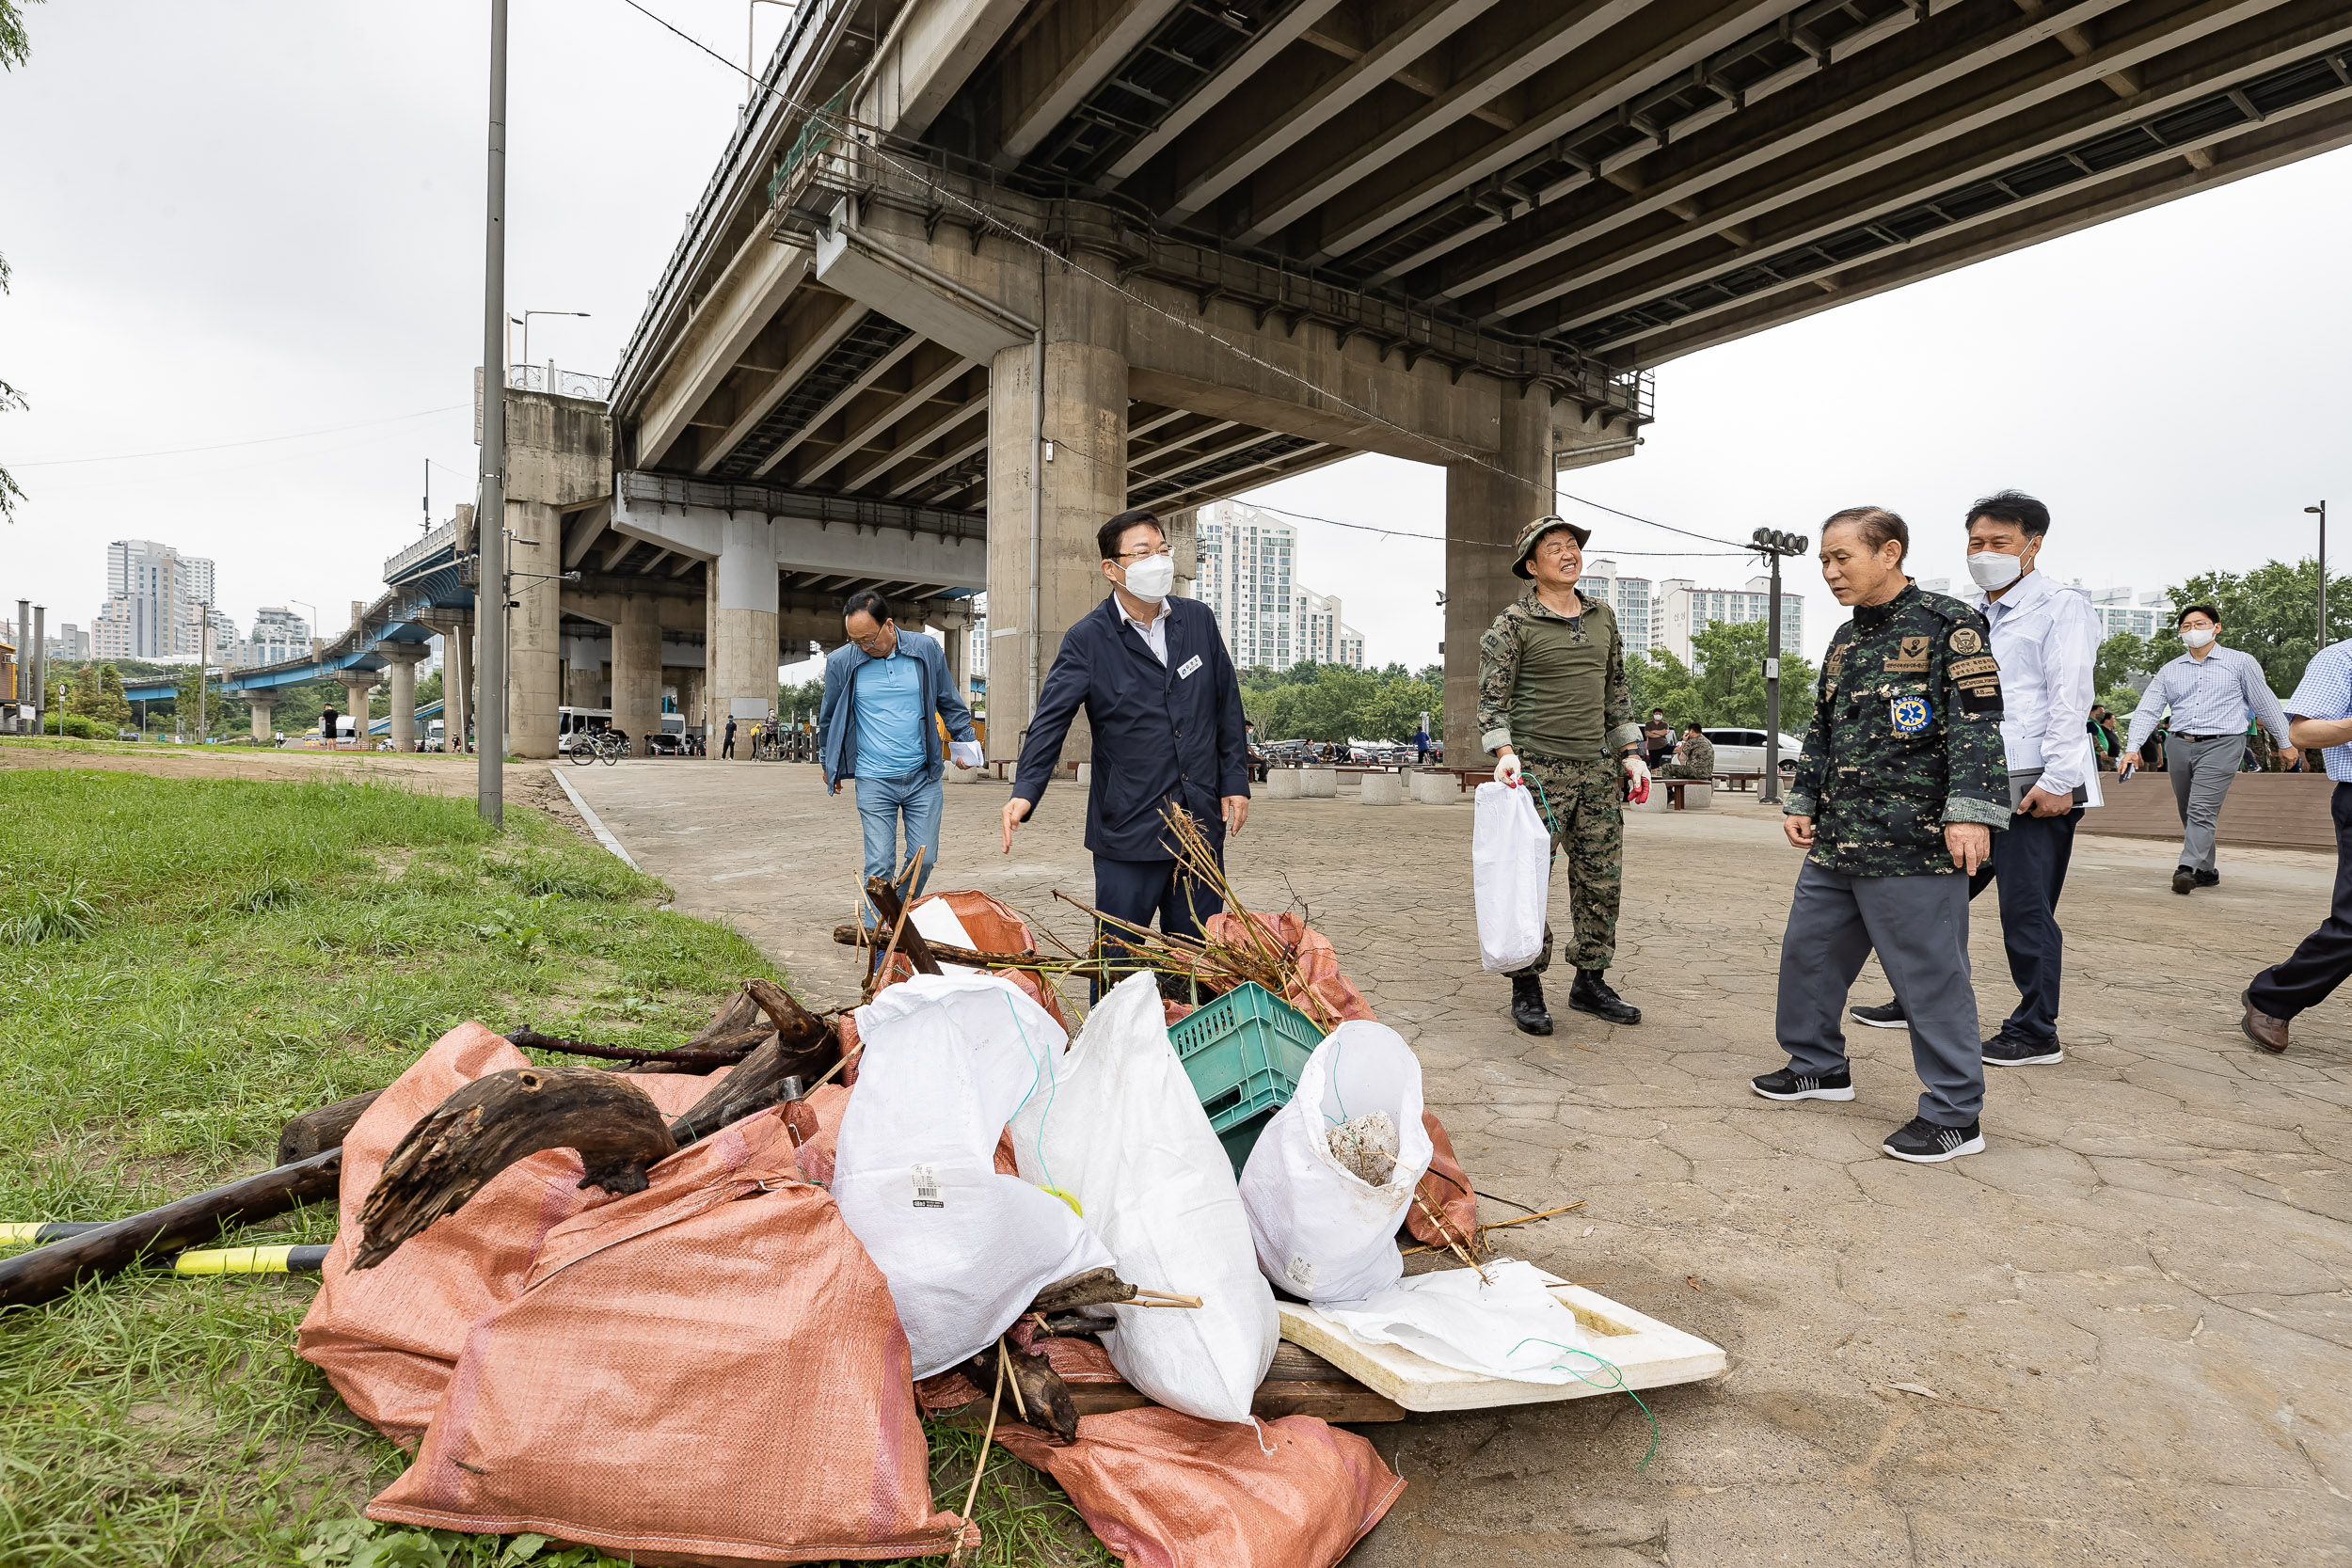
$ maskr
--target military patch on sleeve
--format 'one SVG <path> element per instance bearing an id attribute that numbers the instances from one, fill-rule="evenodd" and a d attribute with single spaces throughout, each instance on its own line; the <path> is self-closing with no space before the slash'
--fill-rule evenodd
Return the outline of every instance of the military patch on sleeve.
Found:
<path id="1" fill-rule="evenodd" d="M 1998 663 L 1991 655 L 1979 655 L 1952 661 L 1947 668 L 1948 674 L 1956 680 L 1997 674 Z"/>
<path id="2" fill-rule="evenodd" d="M 1841 672 L 1847 649 L 1847 644 L 1840 643 L 1831 649 L 1823 668 L 1824 678 L 1833 683 L 1837 679 Z"/>
<path id="3" fill-rule="evenodd" d="M 1906 636 L 1901 641 L 1899 656 L 1883 660 L 1883 669 L 1888 673 L 1925 673 L 1928 667 L 1930 638 L 1923 636 Z"/>
<path id="4" fill-rule="evenodd" d="M 1952 652 L 1962 655 L 1971 655 L 1979 652 L 1984 645 L 1982 636 L 1972 627 L 1963 626 L 1954 629 L 1948 637 L 1948 646 Z"/>
<path id="5" fill-rule="evenodd" d="M 2005 711 L 1997 672 L 1969 674 L 1955 681 L 1955 685 L 1960 693 L 1959 704 L 1963 713 L 1983 716 L 1999 716 Z"/>
<path id="6" fill-rule="evenodd" d="M 1904 736 L 1916 735 L 1928 729 L 1932 721 L 1932 708 L 1927 699 L 1913 694 L 1893 699 L 1890 707 L 1891 722 L 1896 733 Z"/>

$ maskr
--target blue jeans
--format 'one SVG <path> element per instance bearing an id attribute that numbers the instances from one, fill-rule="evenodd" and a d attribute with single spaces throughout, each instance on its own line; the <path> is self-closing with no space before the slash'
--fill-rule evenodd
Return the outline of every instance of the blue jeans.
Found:
<path id="1" fill-rule="evenodd" d="M 863 821 L 864 876 L 895 879 L 905 863 L 898 855 L 899 824 L 903 817 L 906 861 L 911 861 L 918 845 L 924 849 L 924 863 L 907 900 L 920 895 L 938 861 L 943 803 L 942 777 L 934 770 L 925 769 L 900 779 L 855 778 L 857 805 Z M 876 917 L 870 904 L 866 907 L 868 923 Z"/>

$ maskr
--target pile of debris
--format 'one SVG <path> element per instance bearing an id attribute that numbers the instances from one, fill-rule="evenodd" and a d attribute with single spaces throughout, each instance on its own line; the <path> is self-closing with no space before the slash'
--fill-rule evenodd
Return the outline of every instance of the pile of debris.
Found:
<path id="1" fill-rule="evenodd" d="M 0 1261 L 0 1305 L 35 1300 L 331 1194 L 342 1222 L 298 1342 L 351 1408 L 415 1455 L 367 1512 L 375 1519 L 474 1532 L 537 1532 L 656 1563 L 742 1563 L 956 1554 L 979 1539 L 967 1514 L 933 1509 L 924 1416 L 977 1427 L 1061 1483 L 1096 1534 L 1127 1560 L 1333 1564 L 1382 1517 L 1403 1483 L 1342 1420 L 1401 1419 L 1403 1410 L 1280 1338 L 1278 1301 L 1344 1304 L 1390 1334 L 1453 1334 L 1403 1276 L 1399 1231 L 1455 1254 L 1487 1288 L 1470 1180 L 1422 1098 L 1419 1062 L 1342 974 L 1331 947 L 1296 914 L 1220 914 L 1193 943 L 1132 930 L 1088 952 L 1043 957 L 1026 922 L 984 893 L 941 893 L 906 906 L 879 880 L 866 995 L 856 1008 L 814 1014 L 772 981 L 752 980 L 682 1049 L 650 1053 L 462 1023 L 385 1089 L 301 1117 L 284 1131 L 278 1170 Z M 1279 1063 L 1238 1022 L 1253 991 L 1292 1018 L 1297 1056 Z M 1057 982 L 1075 974 L 1104 986 L 1074 1038 Z M 617 1069 L 537 1065 L 523 1050 L 618 1060 Z M 1248 1080 L 1222 1099 L 1213 1122 L 1202 1071 Z"/>

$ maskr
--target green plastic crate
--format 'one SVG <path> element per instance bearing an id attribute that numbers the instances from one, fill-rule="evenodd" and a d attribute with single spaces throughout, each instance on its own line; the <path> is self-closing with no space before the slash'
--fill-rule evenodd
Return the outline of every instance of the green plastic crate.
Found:
<path id="1" fill-rule="evenodd" d="M 1200 1007 L 1169 1030 L 1170 1039 L 1238 1177 L 1266 1122 L 1294 1095 L 1305 1065 L 1324 1036 L 1305 1014 L 1257 984 L 1248 982 Z"/>

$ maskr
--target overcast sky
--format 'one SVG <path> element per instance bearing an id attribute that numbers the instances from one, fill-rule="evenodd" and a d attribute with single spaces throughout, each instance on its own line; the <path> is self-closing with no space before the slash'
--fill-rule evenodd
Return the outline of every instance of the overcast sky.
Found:
<path id="1" fill-rule="evenodd" d="M 469 376 L 479 356 L 486 6 L 431 0 L 392 8 L 66 0 L 31 8 L 32 61 L 0 82 L 0 247 L 16 273 L 0 309 L 0 372 L 33 406 L 0 418 L 0 456 L 30 495 L 0 552 L 0 605 L 29 596 L 85 627 L 101 606 L 106 542 L 152 537 L 218 561 L 220 602 L 246 626 L 262 603 L 314 605 L 329 628 L 380 590 L 381 561 L 417 535 L 428 458 L 436 522 L 473 491 Z M 2345 258 L 2352 253 L 2351 149 L 1666 365 L 1658 374 L 1658 419 L 1638 456 L 1564 476 L 1569 490 L 1645 516 L 1736 539 L 1763 525 L 1812 533 L 1828 511 L 1865 500 L 1895 507 L 1915 526 L 1917 574 L 1964 578 L 1960 522 L 1970 498 L 2010 484 L 2041 494 L 2058 518 L 2043 565 L 2094 586 L 2160 587 L 2189 573 L 2310 553 L 2312 501 L 2352 499 Z M 510 307 L 592 312 L 589 320 L 533 319 L 531 356 L 608 374 L 735 121 L 742 82 L 615 0 L 514 0 L 509 150 Z M 1297 580 L 1342 598 L 1375 663 L 1436 658 L 1440 546 L 1307 525 Z M 1368 456 L 1248 497 L 1323 516 L 1437 534 L 1443 520 L 1441 470 Z M 1634 552 L 1707 547 L 1563 503 L 1625 572 L 1738 587 L 1755 570 L 1745 559 L 1648 558 Z M 649 0 L 655 9 L 731 55 L 744 47 L 741 0 Z M 1840 617 L 1809 563 L 1795 564 L 1815 655 Z M 759 47 L 771 44 L 786 13 L 761 6 Z"/>

